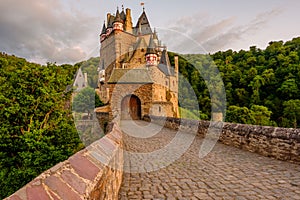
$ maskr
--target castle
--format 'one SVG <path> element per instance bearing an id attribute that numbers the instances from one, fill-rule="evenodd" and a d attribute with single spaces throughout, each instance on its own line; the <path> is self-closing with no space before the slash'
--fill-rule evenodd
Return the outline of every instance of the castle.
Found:
<path id="1" fill-rule="evenodd" d="M 115 14 L 108 13 L 106 22 L 104 22 L 100 37 L 101 46 L 100 51 L 99 76 L 99 80 L 97 92 L 101 100 L 109 105 L 111 114 L 115 117 L 119 116 L 123 119 L 140 119 L 147 114 L 159 116 L 179 117 L 178 102 L 178 59 L 176 55 L 174 59 L 176 66 L 171 66 L 166 47 L 161 45 L 157 32 L 151 28 L 144 7 L 142 13 L 134 27 L 131 15 L 131 11 L 128 7 L 125 12 L 122 5 L 122 11 L 117 10 Z"/>

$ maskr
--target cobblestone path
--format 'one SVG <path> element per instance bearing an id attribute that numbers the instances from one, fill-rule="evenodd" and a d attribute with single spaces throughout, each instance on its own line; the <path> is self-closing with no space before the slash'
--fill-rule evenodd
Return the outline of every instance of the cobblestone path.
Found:
<path id="1" fill-rule="evenodd" d="M 132 166 L 134 154 L 124 156 L 128 167 L 125 171 L 121 188 L 118 199 L 205 199 L 267 199 L 300 199 L 300 165 L 290 163 L 276 160 L 245 151 L 232 147 L 217 143 L 212 151 L 203 159 L 199 159 L 199 150 L 203 139 L 196 137 L 190 147 L 181 157 L 169 165 L 158 170 L 138 173 L 136 166 Z M 140 154 L 147 156 L 149 152 L 157 151 L 170 143 L 175 136 L 176 131 L 154 125 L 149 126 L 146 122 L 138 121 L 136 127 L 132 123 L 122 122 L 122 129 L 125 133 L 125 147 L 128 152 L 139 153 L 143 152 L 146 154 Z M 156 135 L 151 134 L 152 130 L 161 130 Z M 141 165 L 147 166 L 144 163 L 149 161 L 141 159 Z M 178 144 L 177 149 L 182 148 Z M 190 137 L 187 132 L 186 137 Z"/>

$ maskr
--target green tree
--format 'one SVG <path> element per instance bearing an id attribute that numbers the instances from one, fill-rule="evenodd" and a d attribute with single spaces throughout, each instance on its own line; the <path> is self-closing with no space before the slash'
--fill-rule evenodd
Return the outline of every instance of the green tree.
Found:
<path id="1" fill-rule="evenodd" d="M 291 99 L 297 97 L 297 96 L 299 92 L 298 86 L 295 79 L 289 79 L 285 81 L 281 84 L 281 86 L 278 90 L 278 91 L 282 96 L 285 99 Z"/>
<path id="2" fill-rule="evenodd" d="M 72 83 L 76 68 L 70 65 L 65 65 L 59 66 L 49 63 L 45 66 L 27 62 L 27 60 L 4 54 L 0 54 L 0 158 L 0 197 L 1 199 L 9 195 L 34 178 L 42 172 L 59 162 L 64 160 L 77 151 L 82 148 L 82 146 L 75 128 L 70 110 L 68 106 L 70 100 L 71 94 L 66 91 L 66 86 Z"/>
<path id="3" fill-rule="evenodd" d="M 299 116 L 300 110 L 300 100 L 298 99 L 294 100 L 285 101 L 283 104 L 284 108 L 284 115 L 283 126 L 289 127 L 293 126 L 291 127 L 297 128 L 298 125 L 300 120 L 300 114 Z"/>
<path id="4" fill-rule="evenodd" d="M 269 124 L 264 122 L 269 118 L 271 125 L 277 125 L 289 127 L 294 127 L 294 119 L 284 113 L 284 109 L 283 102 L 291 100 L 300 99 L 300 38 L 298 37 L 284 43 L 283 41 L 271 41 L 266 49 L 260 49 L 254 46 L 247 50 L 234 51 L 230 50 L 224 52 L 220 51 L 210 55 L 193 54 L 183 55 L 179 56 L 179 66 L 180 73 L 184 75 L 190 83 L 197 96 L 200 111 L 209 117 L 212 110 L 212 105 L 218 107 L 221 101 L 218 101 L 218 93 L 211 95 L 209 91 L 217 91 L 221 88 L 219 83 L 216 78 L 215 70 L 212 69 L 213 64 L 217 66 L 225 86 L 226 93 L 227 107 L 234 106 L 241 108 L 247 108 L 252 115 L 257 112 L 262 114 L 266 111 L 260 110 L 252 111 L 253 105 L 257 105 L 264 106 L 271 114 L 267 114 L 263 120 L 242 120 L 234 119 L 234 121 L 257 124 Z M 181 95 L 182 100 L 188 104 L 190 109 L 195 102 L 188 99 L 189 91 L 184 91 Z M 170 61 L 174 65 L 173 59 L 174 53 L 170 53 Z M 213 59 L 212 61 L 209 56 Z"/>
<path id="5" fill-rule="evenodd" d="M 96 95 L 95 89 L 94 89 L 90 87 L 87 87 L 79 91 L 79 93 L 74 96 L 72 105 L 73 111 L 78 112 L 84 112 L 88 113 L 88 117 L 89 119 L 91 115 L 96 107 L 99 107 L 104 105 L 97 94 Z"/>
<path id="6" fill-rule="evenodd" d="M 255 123 L 255 119 L 252 115 L 250 110 L 246 107 L 230 106 L 229 106 L 226 113 L 226 121 L 236 123 L 249 124 L 253 124 Z"/>
<path id="7" fill-rule="evenodd" d="M 258 125 L 268 126 L 275 125 L 270 119 L 272 112 L 268 110 L 268 108 L 264 106 L 258 105 L 252 105 L 250 110 L 250 114 L 255 120 L 255 124 Z"/>

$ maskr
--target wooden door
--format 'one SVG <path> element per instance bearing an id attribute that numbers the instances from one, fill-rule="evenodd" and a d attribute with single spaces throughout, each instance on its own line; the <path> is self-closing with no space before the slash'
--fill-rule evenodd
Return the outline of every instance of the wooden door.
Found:
<path id="1" fill-rule="evenodd" d="M 141 103 L 140 99 L 136 96 L 134 95 L 131 95 L 124 97 L 121 103 L 121 119 L 126 120 L 131 120 L 129 119 L 136 120 L 140 120 L 141 118 Z"/>

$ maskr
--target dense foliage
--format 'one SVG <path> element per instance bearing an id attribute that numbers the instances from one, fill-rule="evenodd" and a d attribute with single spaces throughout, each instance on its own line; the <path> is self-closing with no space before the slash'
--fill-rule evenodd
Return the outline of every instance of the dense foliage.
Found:
<path id="1" fill-rule="evenodd" d="M 66 159 L 75 152 L 79 150 L 82 146 L 75 128 L 69 106 L 70 102 L 71 92 L 66 92 L 66 86 L 72 83 L 76 68 L 70 65 L 57 66 L 57 65 L 48 63 L 46 66 L 30 63 L 23 59 L 4 54 L 0 54 L 0 181 L 0 198 L 2 199 L 12 193 L 38 175 L 55 164 Z"/>
<path id="2" fill-rule="evenodd" d="M 229 50 L 224 52 L 218 52 L 211 55 L 181 55 L 179 58 L 180 73 L 186 77 L 192 86 L 198 99 L 198 102 L 186 102 L 185 105 L 198 103 L 200 108 L 201 115 L 204 116 L 203 113 L 209 118 L 211 114 L 211 100 L 209 90 L 203 77 L 206 76 L 200 69 L 200 73 L 196 69 L 198 65 L 201 69 L 206 68 L 208 69 L 214 65 L 218 67 L 225 86 L 227 103 L 226 121 L 240 123 L 280 126 L 287 127 L 300 127 L 300 119 L 299 115 L 300 107 L 300 38 L 294 38 L 293 40 L 285 42 L 281 41 L 271 42 L 265 50 L 259 49 L 252 45 L 248 51 L 244 50 L 236 51 Z M 170 53 L 170 60 L 174 64 L 174 53 Z M 183 96 L 188 96 L 183 89 Z M 184 101 L 189 101 L 187 97 Z M 211 73 L 211 77 L 215 76 Z"/>
<path id="3" fill-rule="evenodd" d="M 72 110 L 76 112 L 84 113 L 88 113 L 88 118 L 90 118 L 90 115 L 95 111 L 93 110 L 97 107 L 100 107 L 104 105 L 97 94 L 96 95 L 95 89 L 94 89 L 90 87 L 86 87 L 78 92 L 79 93 L 75 94 L 72 102 Z"/>

